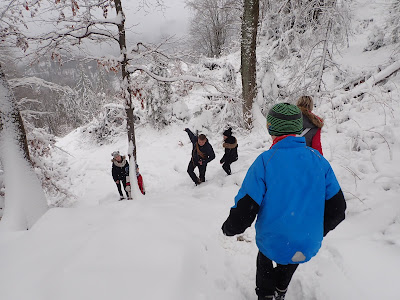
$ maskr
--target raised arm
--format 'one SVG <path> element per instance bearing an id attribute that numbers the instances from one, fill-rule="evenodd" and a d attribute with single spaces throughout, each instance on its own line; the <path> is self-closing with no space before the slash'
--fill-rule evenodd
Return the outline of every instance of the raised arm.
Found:
<path id="1" fill-rule="evenodd" d="M 184 131 L 186 131 L 192 143 L 195 144 L 197 142 L 197 138 L 189 128 L 185 128 Z"/>

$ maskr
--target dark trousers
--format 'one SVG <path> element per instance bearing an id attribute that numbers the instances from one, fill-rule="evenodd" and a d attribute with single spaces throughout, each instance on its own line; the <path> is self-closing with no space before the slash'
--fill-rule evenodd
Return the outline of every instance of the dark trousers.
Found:
<path id="1" fill-rule="evenodd" d="M 232 163 L 229 163 L 225 162 L 222 166 L 222 167 L 227 174 L 227 175 L 231 175 L 231 171 L 230 164 Z"/>
<path id="2" fill-rule="evenodd" d="M 195 184 L 199 184 L 199 180 L 200 177 L 200 181 L 203 182 L 205 181 L 206 166 L 205 164 L 201 165 L 196 165 L 192 162 L 194 161 L 192 159 L 189 163 L 187 170 L 188 173 L 191 178 Z M 199 177 L 199 179 L 196 175 L 194 172 L 194 170 L 197 166 L 199 170 Z"/>
<path id="3" fill-rule="evenodd" d="M 124 188 L 125 194 L 126 192 L 127 197 L 129 197 L 128 195 L 128 191 L 127 193 L 125 189 L 126 187 L 126 178 L 122 179 L 121 180 L 120 178 L 119 183 L 116 183 L 118 191 L 121 197 L 123 197 L 123 193 L 121 187 L 121 181 Z"/>
<path id="4" fill-rule="evenodd" d="M 273 262 L 265 256 L 259 251 L 257 258 L 256 288 L 256 294 L 262 297 L 269 296 L 273 296 L 277 288 L 281 291 L 286 291 L 292 277 L 298 266 L 298 264 L 280 265 L 279 263 L 274 269 Z"/>

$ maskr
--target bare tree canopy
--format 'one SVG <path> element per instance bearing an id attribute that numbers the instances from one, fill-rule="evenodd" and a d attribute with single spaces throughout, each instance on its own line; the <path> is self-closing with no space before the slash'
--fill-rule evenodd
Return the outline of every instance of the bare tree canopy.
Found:
<path id="1" fill-rule="evenodd" d="M 228 47 L 232 41 L 236 38 L 239 27 L 240 19 L 240 7 L 238 7 L 237 1 L 231 0 L 187 0 L 186 5 L 193 11 L 194 15 L 191 20 L 190 31 L 191 40 L 193 49 L 197 52 L 205 55 L 209 57 L 220 57 L 224 49 Z"/>

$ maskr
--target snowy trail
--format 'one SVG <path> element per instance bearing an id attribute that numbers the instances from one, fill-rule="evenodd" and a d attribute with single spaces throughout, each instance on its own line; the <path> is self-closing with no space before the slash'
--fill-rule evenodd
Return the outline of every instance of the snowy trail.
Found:
<path id="1" fill-rule="evenodd" d="M 223 236 L 220 229 L 249 166 L 257 155 L 269 147 L 268 137 L 258 134 L 244 137 L 239 136 L 239 161 L 232 165 L 233 175 L 227 177 L 218 163 L 223 151 L 217 137 L 209 137 L 218 157 L 208 166 L 205 184 L 195 187 L 185 171 L 190 158 L 191 144 L 181 128 L 173 127 L 162 133 L 144 128 L 138 131 L 138 157 L 147 190 L 144 200 L 120 201 L 110 173 L 112 151 L 127 149 L 124 135 L 111 145 L 96 146 L 85 141 L 78 131 L 69 135 L 58 144 L 71 154 L 71 172 L 77 200 L 75 208 L 50 210 L 31 231 L 0 236 L 0 268 L 13 271 L 0 274 L 0 288 L 6 299 L 133 299 L 250 299 L 254 299 L 256 246 L 254 240 L 254 226 L 244 233 L 246 242 Z M 400 265 L 396 235 L 396 210 L 388 220 L 388 206 L 399 207 L 394 198 L 382 207 L 371 198 L 362 203 L 356 199 L 349 201 L 349 216 L 342 225 L 325 239 L 320 253 L 308 263 L 299 268 L 293 279 L 287 295 L 288 300 L 303 299 L 326 300 L 375 299 L 380 295 L 390 297 L 400 292 L 400 288 L 391 286 L 386 278 L 397 276 Z M 336 151 L 333 165 L 339 178 L 349 175 L 335 163 Z M 24 290 L 18 289 L 16 284 L 24 286 Z M 383 255 L 389 258 L 382 261 Z"/>

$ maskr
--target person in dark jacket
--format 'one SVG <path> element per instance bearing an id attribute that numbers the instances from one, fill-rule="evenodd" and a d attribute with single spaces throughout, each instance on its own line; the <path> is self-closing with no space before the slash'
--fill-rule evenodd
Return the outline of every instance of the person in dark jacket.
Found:
<path id="1" fill-rule="evenodd" d="M 267 116 L 268 133 L 272 136 L 273 144 L 269 150 L 264 152 L 257 158 L 249 169 L 235 200 L 235 205 L 231 208 L 229 216 L 222 226 L 222 230 L 225 235 L 231 236 L 242 233 L 257 219 L 255 226 L 256 232 L 256 243 L 259 250 L 257 259 L 256 288 L 258 299 L 283 300 L 292 277 L 299 264 L 307 262 L 319 251 L 324 236 L 345 219 L 346 203 L 341 188 L 329 163 L 321 154 L 306 146 L 305 137 L 295 136 L 301 133 L 303 128 L 301 111 L 297 106 L 286 103 L 280 103 L 272 107 Z"/>
<path id="2" fill-rule="evenodd" d="M 130 193 L 129 170 L 129 164 L 126 159 L 125 156 L 120 156 L 122 155 L 118 151 L 114 151 L 112 154 L 113 157 L 112 162 L 112 176 L 117 186 L 118 191 L 120 196 L 120 200 L 124 199 L 124 198 L 121 186 L 121 181 L 125 192 L 128 199 L 131 199 Z"/>
<path id="3" fill-rule="evenodd" d="M 302 112 L 303 118 L 303 135 L 306 140 L 306 145 L 315 149 L 323 155 L 322 147 L 321 142 L 321 130 L 324 124 L 323 119 L 319 117 L 312 113 L 313 107 L 313 99 L 309 96 L 302 96 L 297 100 L 297 105 Z"/>
<path id="4" fill-rule="evenodd" d="M 220 164 L 222 164 L 222 167 L 227 174 L 227 175 L 231 175 L 231 170 L 230 165 L 238 159 L 238 154 L 237 150 L 238 148 L 238 144 L 236 139 L 232 134 L 232 128 L 229 128 L 223 132 L 223 139 L 224 137 L 223 147 L 225 150 L 225 152 L 223 156 L 220 161 Z"/>
<path id="5" fill-rule="evenodd" d="M 211 145 L 204 134 L 200 134 L 197 138 L 187 127 L 183 130 L 186 131 L 193 145 L 191 161 L 189 163 L 187 171 L 189 175 L 195 184 L 198 185 L 205 181 L 205 176 L 207 164 L 215 158 L 215 154 L 213 149 Z M 199 176 L 198 178 L 194 172 L 194 170 L 197 166 L 199 170 Z"/>

